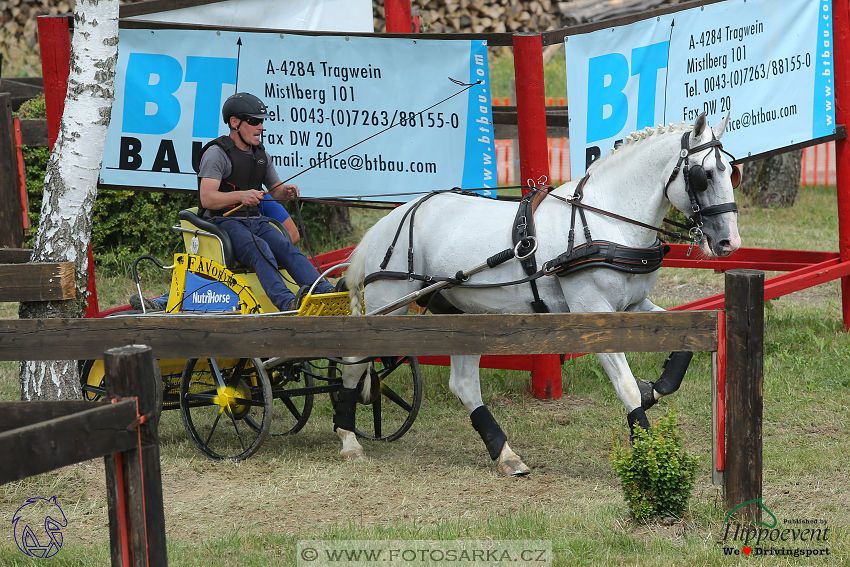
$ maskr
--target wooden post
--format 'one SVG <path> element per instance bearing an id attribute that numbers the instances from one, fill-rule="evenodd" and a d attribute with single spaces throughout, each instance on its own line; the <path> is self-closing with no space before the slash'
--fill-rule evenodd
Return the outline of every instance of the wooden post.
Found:
<path id="1" fill-rule="evenodd" d="M 764 273 L 756 270 L 730 270 L 725 274 L 726 344 L 727 349 L 726 376 L 726 438 L 725 501 L 727 510 L 762 497 L 762 439 L 763 383 L 764 309 Z M 739 508 L 737 514 L 740 521 L 761 521 L 761 507 L 755 503 Z"/>
<path id="2" fill-rule="evenodd" d="M 3 92 L 0 96 L 0 248 L 21 248 L 23 244 L 23 231 L 20 192 L 18 185 L 18 169 L 14 122 L 12 115 L 12 105 L 11 94 Z"/>
<path id="3" fill-rule="evenodd" d="M 104 359 L 106 387 L 109 397 L 137 397 L 139 414 L 148 418 L 138 426 L 139 447 L 105 457 L 107 482 L 112 565 L 154 566 L 167 565 L 164 513 L 157 427 L 161 408 L 157 406 L 155 362 L 150 348 L 141 344 L 106 350 Z"/>
<path id="4" fill-rule="evenodd" d="M 549 170 L 542 49 L 542 38 L 541 34 L 520 33 L 513 36 L 516 88 L 516 98 L 520 163 L 519 185 L 525 185 L 530 181 L 538 185 L 551 183 Z M 557 354 L 535 356 L 532 374 L 532 393 L 537 399 L 559 399 L 563 394 L 560 358 Z M 523 195 L 530 190 L 523 188 Z"/>
<path id="5" fill-rule="evenodd" d="M 837 125 L 850 125 L 850 74 L 845 63 L 850 57 L 850 5 L 846 2 L 834 2 L 832 6 L 833 12 L 833 67 L 835 91 L 835 117 Z M 843 138 L 835 141 L 837 201 L 839 228 L 839 238 L 838 245 L 841 262 L 850 262 L 850 140 Z M 843 277 L 841 283 L 843 319 L 845 330 L 850 330 L 850 277 Z"/>

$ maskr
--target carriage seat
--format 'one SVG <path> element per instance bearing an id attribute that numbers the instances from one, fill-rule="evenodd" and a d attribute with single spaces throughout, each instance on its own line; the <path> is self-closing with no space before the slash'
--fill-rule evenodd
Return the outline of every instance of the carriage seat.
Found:
<path id="1" fill-rule="evenodd" d="M 232 271 L 250 271 L 251 267 L 236 260 L 234 249 L 228 234 L 219 226 L 212 222 L 202 218 L 197 214 L 198 208 L 194 207 L 182 210 L 178 214 L 182 229 L 194 232 L 183 232 L 184 244 L 187 252 L 190 252 L 190 244 L 192 236 L 196 234 L 200 237 L 205 237 L 206 242 L 199 249 L 200 255 L 207 257 L 224 265 Z M 292 241 L 289 233 L 277 219 L 270 219 L 271 224 L 280 230 L 286 239 Z"/>

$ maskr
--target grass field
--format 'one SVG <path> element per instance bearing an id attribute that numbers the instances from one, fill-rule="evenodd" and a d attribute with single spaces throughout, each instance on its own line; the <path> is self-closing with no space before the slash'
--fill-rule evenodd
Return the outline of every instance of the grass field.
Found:
<path id="1" fill-rule="evenodd" d="M 764 504 L 779 520 L 816 519 L 827 521 L 829 555 L 809 558 L 726 556 L 722 544 L 724 512 L 720 489 L 710 483 L 710 354 L 697 353 L 681 390 L 648 412 L 652 421 L 674 407 L 687 449 L 700 457 L 700 470 L 694 495 L 683 518 L 645 525 L 633 524 L 609 460 L 613 435 L 626 439 L 625 412 L 595 357 L 582 357 L 563 364 L 564 398 L 552 402 L 532 399 L 528 373 L 495 370 L 482 372 L 483 398 L 508 435 L 511 446 L 534 471 L 526 478 L 499 477 L 461 406 L 448 389 L 446 368 L 424 367 L 425 395 L 418 419 L 406 435 L 393 443 L 363 442 L 370 460 L 354 464 L 338 459 L 339 444 L 331 425 L 331 409 L 326 397 L 318 397 L 311 421 L 295 436 L 268 439 L 255 456 L 242 463 L 212 463 L 196 452 L 187 438 L 177 411 L 164 412 L 161 425 L 161 450 L 169 561 L 176 566 L 236 566 L 296 565 L 299 540 L 551 540 L 555 565 L 642 566 L 716 566 L 761 561 L 771 565 L 849 565 L 850 497 L 846 482 L 850 471 L 850 336 L 842 330 L 838 283 L 834 282 L 767 303 L 764 370 Z M 90 462 L 0 486 L 0 565 L 108 565 L 109 558 L 105 484 L 102 461 Z M 738 222 L 745 247 L 834 250 L 838 247 L 834 188 L 802 188 L 797 204 L 791 210 L 762 210 L 743 207 Z M 28 497 L 56 495 L 68 519 L 62 550 L 51 560 L 27 559 L 15 546 L 10 519 Z M 663 270 L 651 298 L 667 308 L 723 290 L 723 276 L 710 270 Z M 126 278 L 99 282 L 102 308 L 126 302 L 132 287 Z M 636 377 L 656 380 L 666 353 L 628 355 Z M 13 400 L 19 397 L 16 363 L 0 363 L 0 399 Z M 15 305 L 0 303 L 0 317 L 15 317 Z M 824 545 L 799 544 L 795 547 L 819 549 Z M 375 219 L 358 219 L 363 228 Z"/>

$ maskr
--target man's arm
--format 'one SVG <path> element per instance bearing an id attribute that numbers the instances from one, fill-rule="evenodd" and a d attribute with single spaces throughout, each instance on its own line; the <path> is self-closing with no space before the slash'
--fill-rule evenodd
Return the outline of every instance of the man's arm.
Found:
<path id="1" fill-rule="evenodd" d="M 199 186 L 201 204 L 205 209 L 214 210 L 219 210 L 240 204 L 251 206 L 257 206 L 264 195 L 262 191 L 252 190 L 224 192 L 217 191 L 221 183 L 219 180 L 209 178 L 202 178 Z"/>
<path id="2" fill-rule="evenodd" d="M 288 231 L 291 239 L 292 244 L 296 244 L 300 239 L 300 234 L 296 225 L 291 217 L 288 217 L 282 224 L 284 228 Z"/>

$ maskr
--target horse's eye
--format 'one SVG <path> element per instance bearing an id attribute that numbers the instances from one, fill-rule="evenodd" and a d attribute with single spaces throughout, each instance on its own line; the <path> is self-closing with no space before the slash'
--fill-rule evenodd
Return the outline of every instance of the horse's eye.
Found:
<path id="1" fill-rule="evenodd" d="M 707 179 L 712 179 L 714 175 L 713 171 L 712 170 L 708 170 L 705 172 L 706 174 Z"/>

